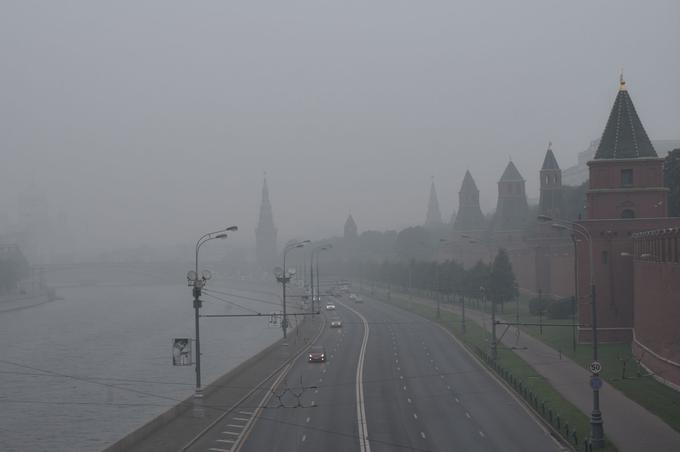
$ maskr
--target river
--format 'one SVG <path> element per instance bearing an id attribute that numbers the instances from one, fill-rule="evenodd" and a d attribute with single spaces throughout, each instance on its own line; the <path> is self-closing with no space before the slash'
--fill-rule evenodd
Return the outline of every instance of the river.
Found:
<path id="1" fill-rule="evenodd" d="M 190 288 L 182 280 L 182 274 L 172 278 L 131 278 L 106 270 L 106 277 L 74 281 L 63 275 L 56 279 L 58 300 L 32 307 L 0 313 L 0 342 L 4 345 L 0 360 L 0 450 L 8 451 L 99 451 L 193 393 L 195 379 L 194 366 L 172 367 L 171 338 L 195 336 Z M 202 372 L 204 385 L 277 340 L 281 334 L 280 328 L 270 325 L 267 318 L 210 318 L 201 320 Z M 279 311 L 276 286 L 215 278 L 208 285 L 214 295 L 259 312 Z M 205 295 L 202 314 L 247 313 L 244 309 Z M 88 271 L 72 270 L 70 274 L 82 274 Z M 90 274 L 105 273 L 100 268 Z"/>

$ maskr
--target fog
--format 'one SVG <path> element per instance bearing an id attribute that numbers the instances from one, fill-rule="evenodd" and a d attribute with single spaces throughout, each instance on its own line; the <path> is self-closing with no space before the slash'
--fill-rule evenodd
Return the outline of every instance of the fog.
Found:
<path id="1" fill-rule="evenodd" d="M 483 211 L 494 210 L 497 180 L 511 157 L 526 180 L 529 198 L 538 196 L 537 173 L 550 140 L 561 168 L 576 164 L 576 155 L 601 135 L 615 95 L 621 68 L 643 124 L 652 140 L 680 138 L 680 4 L 676 1 L 491 1 L 378 1 L 194 2 L 161 0 L 117 2 L 63 1 L 5 1 L 0 8 L 0 235 L 22 227 L 21 209 L 29 198 L 45 204 L 54 247 L 60 252 L 84 255 L 118 248 L 187 246 L 207 231 L 237 223 L 234 244 L 253 244 L 263 176 L 267 175 L 280 242 L 293 237 L 314 239 L 339 234 L 349 211 L 360 229 L 397 229 L 424 222 L 430 182 L 434 178 L 444 219 L 457 207 L 457 193 L 466 169 L 470 169 L 480 189 Z"/>

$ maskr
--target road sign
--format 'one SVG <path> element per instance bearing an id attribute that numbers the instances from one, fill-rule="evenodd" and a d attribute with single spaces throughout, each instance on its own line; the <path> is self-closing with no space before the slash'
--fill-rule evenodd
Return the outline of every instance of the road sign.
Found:
<path id="1" fill-rule="evenodd" d="M 590 380 L 590 385 L 592 390 L 597 390 L 601 389 L 603 383 L 601 378 L 598 376 L 592 376 Z"/>
<path id="2" fill-rule="evenodd" d="M 191 347 L 189 338 L 175 338 L 173 341 L 173 366 L 187 366 L 193 364 L 191 358 Z"/>
<path id="3" fill-rule="evenodd" d="M 590 364 L 590 368 L 591 372 L 595 375 L 599 375 L 601 373 L 602 369 L 602 365 L 598 361 L 594 361 Z"/>

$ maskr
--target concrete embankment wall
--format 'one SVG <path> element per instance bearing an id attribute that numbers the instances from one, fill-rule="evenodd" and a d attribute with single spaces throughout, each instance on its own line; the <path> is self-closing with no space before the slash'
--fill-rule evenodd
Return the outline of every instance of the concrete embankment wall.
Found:
<path id="1" fill-rule="evenodd" d="M 105 449 L 103 452 L 122 452 L 130 449 L 137 444 L 151 435 L 159 429 L 177 418 L 193 407 L 193 395 L 192 395 L 132 432 Z M 240 364 L 203 389 L 203 394 L 204 404 L 215 391 L 226 385 L 231 381 L 249 370 L 252 366 L 275 349 L 282 347 L 283 339 L 281 339 Z M 291 336 L 296 333 L 295 329 L 288 333 Z M 253 385 L 257 384 L 253 381 Z M 182 446 L 178 444 L 178 448 Z"/>

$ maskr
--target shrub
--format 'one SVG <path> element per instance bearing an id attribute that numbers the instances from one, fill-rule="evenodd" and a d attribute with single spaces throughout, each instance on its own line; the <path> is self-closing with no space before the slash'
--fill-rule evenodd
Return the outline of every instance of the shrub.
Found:
<path id="1" fill-rule="evenodd" d="M 553 301 L 548 305 L 547 310 L 548 317 L 552 319 L 567 319 L 572 317 L 574 313 L 574 305 L 573 301 L 571 297 Z"/>
<path id="2" fill-rule="evenodd" d="M 539 315 L 539 311 L 545 313 L 548 306 L 550 300 L 545 297 L 539 298 L 537 297 L 529 300 L 529 310 L 532 315 Z"/>

